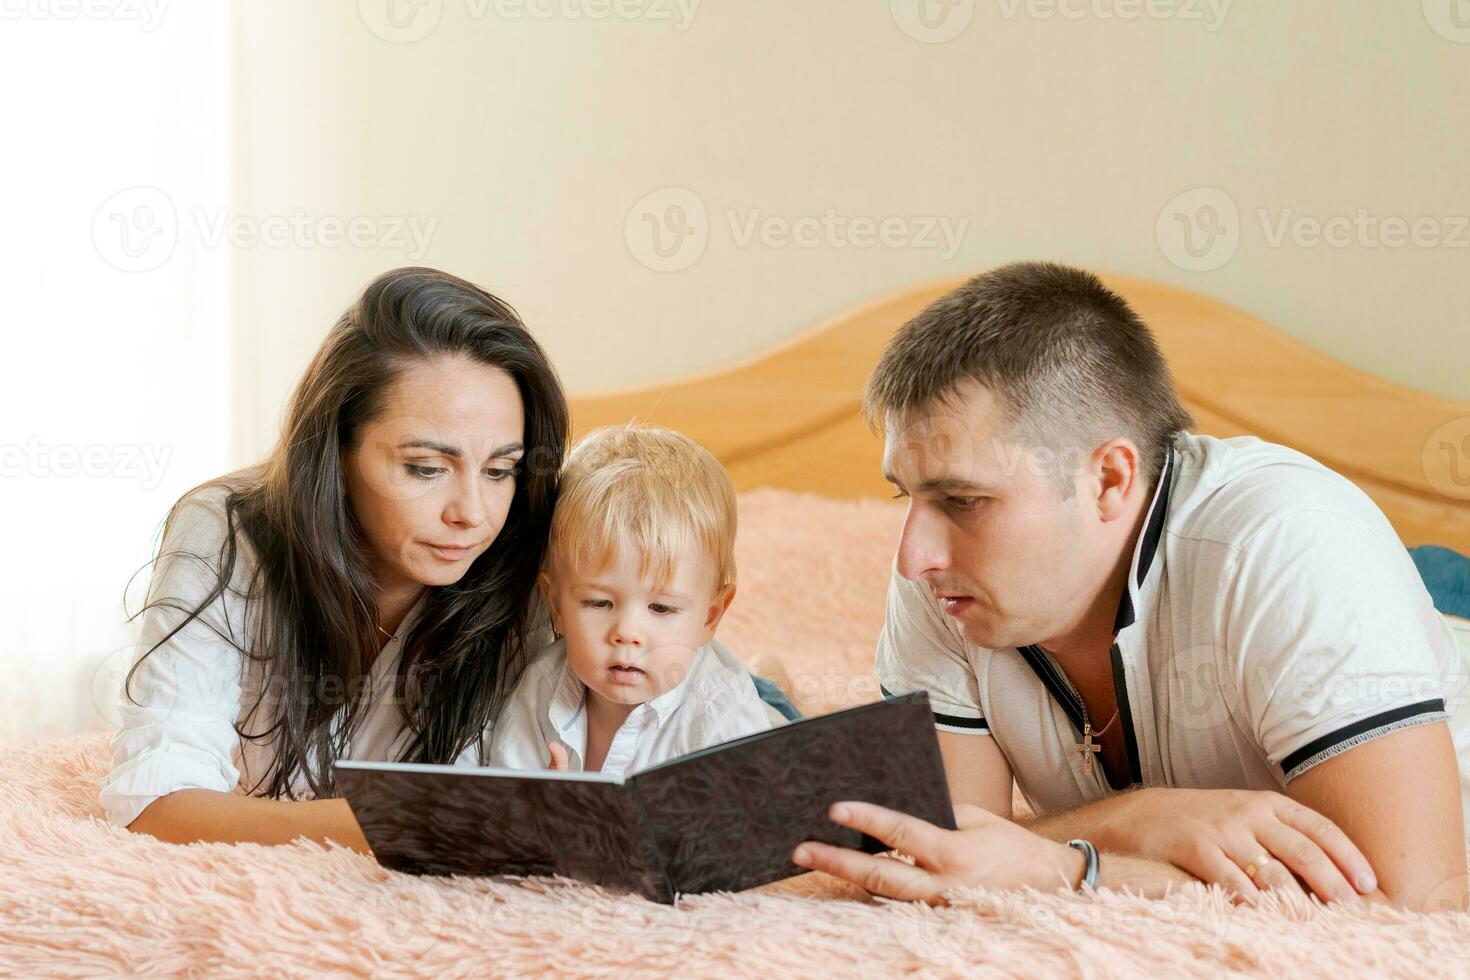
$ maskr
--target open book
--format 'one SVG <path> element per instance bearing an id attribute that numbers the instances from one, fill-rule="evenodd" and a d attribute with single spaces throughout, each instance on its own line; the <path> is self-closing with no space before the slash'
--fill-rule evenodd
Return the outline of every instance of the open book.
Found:
<path id="1" fill-rule="evenodd" d="M 677 894 L 744 889 L 804 872 L 789 856 L 802 840 L 822 841 L 876 853 L 887 849 L 876 840 L 830 822 L 826 810 L 840 800 L 863 800 L 908 813 L 947 828 L 954 828 L 953 813 L 927 695 L 922 691 L 807 719 L 712 747 L 623 776 L 341 760 L 334 765 L 337 789 L 346 797 L 378 861 L 388 868 L 419 874 L 510 875 L 562 875 L 641 894 L 658 902 L 672 902 Z"/>

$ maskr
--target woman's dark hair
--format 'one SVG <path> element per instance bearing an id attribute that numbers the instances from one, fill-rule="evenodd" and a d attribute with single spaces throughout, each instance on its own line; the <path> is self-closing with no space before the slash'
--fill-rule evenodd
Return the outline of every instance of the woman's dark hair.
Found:
<path id="1" fill-rule="evenodd" d="M 430 268 L 402 268 L 383 275 L 370 284 L 329 333 L 291 397 L 278 444 L 261 465 L 202 485 L 227 485 L 225 539 L 216 557 L 219 575 L 211 595 L 189 610 L 167 597 L 151 597 L 138 615 L 159 604 L 188 614 L 143 657 L 157 650 L 224 593 L 233 578 L 242 533 L 258 560 L 245 593 L 253 608 L 245 619 L 257 627 L 247 638 L 209 626 L 265 669 L 260 694 L 235 729 L 240 737 L 272 744 L 275 759 L 249 792 L 294 799 L 293 782 L 302 775 L 315 796 L 333 796 L 331 763 L 342 755 L 369 705 L 368 675 L 381 645 L 368 546 L 348 504 L 341 461 L 366 424 L 382 413 L 389 389 L 406 367 L 427 359 L 460 356 L 504 371 L 516 382 L 524 407 L 524 451 L 506 521 L 493 543 L 455 584 L 427 588 L 422 611 L 405 636 L 394 690 L 410 733 L 399 761 L 449 763 L 474 741 L 484 750 L 482 735 L 520 676 L 537 623 L 533 621 L 535 578 L 543 560 L 568 433 L 568 409 L 559 380 L 543 351 L 509 305 L 469 282 Z M 171 510 L 163 535 L 186 500 L 188 493 Z"/>

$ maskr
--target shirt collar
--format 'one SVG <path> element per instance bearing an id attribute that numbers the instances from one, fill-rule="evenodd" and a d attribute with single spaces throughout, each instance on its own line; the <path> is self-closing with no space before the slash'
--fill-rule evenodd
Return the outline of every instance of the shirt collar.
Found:
<path id="1" fill-rule="evenodd" d="M 1171 448 L 1166 455 L 1143 528 L 1136 543 L 1128 577 L 1115 619 L 1114 635 L 1134 624 L 1143 605 L 1142 596 L 1149 571 L 1153 568 L 1166 523 L 1170 490 L 1175 468 L 1173 460 L 1175 451 Z"/>
<path id="2" fill-rule="evenodd" d="M 559 641 L 563 646 L 563 664 L 561 675 L 547 709 L 548 720 L 560 733 L 567 734 L 584 716 L 587 687 L 571 668 L 565 657 L 565 638 Z M 709 651 L 705 646 L 696 650 L 688 672 L 677 685 L 636 707 L 634 712 L 645 709 L 654 712 L 657 727 L 662 728 L 676 710 L 688 697 L 692 679 Z"/>

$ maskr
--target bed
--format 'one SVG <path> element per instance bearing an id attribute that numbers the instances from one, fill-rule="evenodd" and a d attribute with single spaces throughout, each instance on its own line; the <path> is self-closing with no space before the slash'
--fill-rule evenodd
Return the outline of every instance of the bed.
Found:
<path id="1" fill-rule="evenodd" d="M 1239 310 L 1197 293 L 1150 280 L 1104 275 L 1104 280 L 1130 303 L 1156 335 L 1174 371 L 1178 387 L 1201 432 L 1222 437 L 1250 435 L 1296 448 L 1355 481 L 1380 506 L 1408 546 L 1433 543 L 1470 553 L 1470 404 L 1409 389 L 1335 361 Z M 573 398 L 573 421 L 577 431 L 634 417 L 680 428 L 709 448 L 726 464 L 739 490 L 774 487 L 845 499 L 892 495 L 880 472 L 881 442 L 865 427 L 857 406 L 862 385 L 894 329 L 964 279 L 935 281 L 862 305 L 745 362 L 668 384 Z"/>
<path id="2" fill-rule="evenodd" d="M 821 874 L 803 875 L 743 894 L 691 896 L 670 908 L 571 881 L 417 878 L 386 871 L 369 858 L 333 846 L 166 845 L 105 824 L 95 789 L 109 759 L 105 738 L 85 736 L 5 752 L 0 767 L 0 974 L 233 973 L 410 976 L 682 974 L 736 976 L 862 975 L 1079 976 L 1134 974 L 1421 975 L 1427 962 L 1446 972 L 1470 971 L 1470 916 L 1449 909 L 1428 915 L 1322 907 L 1301 899 L 1277 899 L 1259 909 L 1235 908 L 1219 893 L 1195 885 L 1157 902 L 1108 892 L 1094 896 L 964 890 L 944 908 L 876 900 Z M 870 668 L 892 553 L 904 512 L 878 474 L 879 443 L 857 415 L 860 385 L 894 328 L 957 281 L 939 281 L 863 305 L 746 362 L 675 383 L 572 399 L 575 429 L 638 418 L 681 428 L 713 450 L 731 470 L 740 493 L 739 592 L 720 636 L 756 669 L 780 679 L 801 709 L 816 713 L 879 696 Z M 1433 542 L 1470 550 L 1470 493 L 1457 466 L 1470 465 L 1470 407 L 1401 388 L 1333 362 L 1236 310 L 1173 286 L 1109 277 L 1157 332 L 1202 430 L 1219 436 L 1252 433 L 1302 449 L 1352 478 L 1382 506 L 1407 544 Z"/>

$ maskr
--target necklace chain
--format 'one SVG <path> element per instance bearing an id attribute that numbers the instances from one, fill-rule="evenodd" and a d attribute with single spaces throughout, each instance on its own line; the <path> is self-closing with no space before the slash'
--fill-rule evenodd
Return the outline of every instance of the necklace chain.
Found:
<path id="1" fill-rule="evenodd" d="M 1081 709 L 1083 724 L 1083 741 L 1075 743 L 1075 747 L 1082 756 L 1083 775 L 1091 777 L 1093 766 L 1093 756 L 1101 751 L 1100 743 L 1093 742 L 1107 732 L 1120 716 L 1120 707 L 1115 709 L 1114 714 L 1102 728 L 1095 731 L 1091 727 L 1090 717 L 1086 703 L 1077 687 L 1065 671 L 1059 671 Z M 1043 647 L 1036 645 L 1045 655 L 1051 656 L 1050 652 Z"/>

